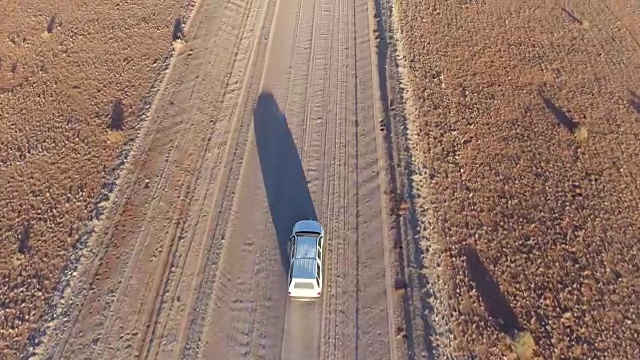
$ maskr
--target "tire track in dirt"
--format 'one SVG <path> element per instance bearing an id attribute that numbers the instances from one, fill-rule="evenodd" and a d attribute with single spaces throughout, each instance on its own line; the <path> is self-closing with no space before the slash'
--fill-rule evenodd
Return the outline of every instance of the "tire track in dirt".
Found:
<path id="1" fill-rule="evenodd" d="M 262 234 L 267 234 L 269 211 L 264 207 L 267 203 L 260 177 L 256 172 L 260 170 L 255 151 L 252 140 L 242 163 L 241 184 L 232 212 L 243 217 L 233 217 L 227 236 L 231 240 L 225 247 L 217 276 L 216 287 L 209 312 L 204 317 L 206 326 L 202 329 L 204 354 L 215 352 L 222 358 L 273 357 L 279 348 L 280 326 L 282 310 L 281 306 L 285 290 L 282 282 L 274 281 L 272 273 L 278 268 L 283 269 L 282 262 L 272 261 L 282 258 L 282 246 L 261 239 Z M 280 84 L 288 85 L 289 81 L 288 66 L 292 60 L 292 52 L 296 38 L 294 29 L 301 24 L 297 19 L 300 12 L 300 2 L 283 8 L 276 4 L 276 15 L 270 39 L 278 39 L 277 55 L 268 51 L 260 83 L 273 79 Z M 255 101 L 248 101 L 244 115 L 249 122 L 263 116 L 263 121 L 275 121 L 269 114 L 278 117 L 281 110 L 268 108 L 273 104 L 265 103 L 262 93 L 257 101 L 259 107 L 266 106 L 259 112 L 252 112 Z M 281 133 L 276 133 L 267 140 L 261 138 L 260 134 L 255 135 L 258 142 L 277 141 Z M 283 276 L 285 270 L 275 271 Z M 254 124 L 254 135 L 258 125 Z M 274 295 L 273 289 L 280 289 Z M 287 138 L 280 140 L 286 142 Z"/>
<path id="2" fill-rule="evenodd" d="M 174 269 L 177 273 L 177 279 L 172 280 L 173 290 L 168 296 L 169 312 L 164 315 L 164 325 L 151 353 L 153 358 L 169 356 L 174 359 L 182 351 L 187 334 L 185 330 L 192 311 L 196 290 L 201 287 L 201 276 L 195 276 L 204 266 L 202 254 L 208 254 L 211 249 L 211 233 L 215 230 L 212 226 L 220 214 L 227 213 L 229 205 L 215 198 L 221 185 L 229 183 L 229 165 L 236 163 L 236 159 L 229 159 L 230 149 L 236 149 L 237 145 L 246 143 L 247 131 L 242 131 L 238 139 L 238 125 L 233 125 L 232 135 L 225 151 L 207 149 L 208 157 L 206 163 L 211 165 L 204 172 L 209 179 L 200 187 L 199 203 L 191 212 L 194 223 L 186 227 L 191 230 L 187 237 L 187 244 L 181 254 L 182 265 Z M 244 87 L 243 83 L 253 64 L 253 56 L 245 56 L 253 53 L 256 34 L 260 31 L 258 17 L 267 2 L 259 2 L 254 10 L 252 2 L 243 5 L 233 4 L 240 9 L 245 8 L 246 15 L 244 25 L 250 27 L 244 31 L 239 47 L 235 51 L 236 60 L 224 98 L 221 114 L 223 119 L 234 119 L 237 107 L 242 103 Z M 181 306 L 181 302 L 176 300 L 176 294 L 189 294 L 186 298 L 186 306 Z M 226 153 L 225 167 L 221 168 L 219 161 L 221 153 Z M 227 179 L 213 182 L 213 174 L 220 174 L 219 179 Z M 182 282 L 183 272 L 187 273 L 186 279 L 191 281 Z M 214 261 L 210 261 L 214 270 L 217 257 L 213 256 Z M 238 124 L 238 120 L 232 120 L 230 124 Z M 194 237 L 198 238 L 197 242 L 192 246 Z M 218 224 L 225 227 L 227 223 L 223 222 Z M 216 204 L 210 209 L 210 204 Z M 231 181 L 238 181 L 232 177 Z M 216 242 L 217 247 L 222 246 Z M 243 123 L 245 130 L 247 125 Z"/>
<path id="3" fill-rule="evenodd" d="M 248 16 L 249 6 L 245 9 L 232 1 L 226 3 L 220 18 L 220 26 L 221 36 L 216 38 L 215 45 L 209 47 L 223 50 L 227 54 L 233 54 L 237 52 L 232 50 L 237 47 L 239 43 L 244 25 Z M 169 255 L 174 249 L 177 239 L 177 228 L 184 223 L 184 219 L 181 221 L 175 219 L 171 222 L 176 225 L 171 229 L 170 241 L 160 245 L 163 252 L 163 259 L 156 273 L 156 277 L 161 276 L 167 273 Z M 214 61 L 209 61 L 207 73 L 211 74 L 206 78 L 201 78 L 212 80 L 212 84 L 224 84 L 221 90 L 225 90 L 227 88 L 230 70 L 233 65 L 233 61 L 219 62 L 215 64 L 217 69 L 228 70 L 217 72 L 211 70 L 214 65 Z M 180 198 L 182 201 L 178 207 L 182 218 L 184 210 L 185 203 L 190 204 L 191 198 L 185 200 L 185 194 L 192 188 L 188 187 L 184 187 Z M 217 94 L 224 95 L 221 91 L 204 91 L 195 86 L 191 94 L 192 98 L 203 93 L 209 95 L 212 100 L 216 98 L 210 95 Z M 153 295 L 153 302 L 160 306 L 158 297 L 160 288 L 158 282 L 158 278 L 152 283 L 156 284 L 151 292 Z M 199 98 L 198 104 L 209 104 L 204 109 L 211 111 L 212 107 L 215 112 L 215 105 L 210 99 L 208 103 L 204 98 Z M 192 106 L 189 118 L 194 118 L 197 112 L 201 115 L 200 106 Z M 148 324 L 152 307 L 147 307 L 144 317 L 143 324 Z M 221 39 L 235 39 L 235 46 L 230 43 L 220 43 Z M 146 262 L 134 257 L 132 263 Z M 140 345 L 135 345 L 136 354 L 140 353 Z M 125 305 L 124 308 L 129 309 L 134 306 L 129 305 Z M 192 140 L 189 138 L 184 141 L 191 144 Z M 238 22 L 238 18 L 243 19 L 239 22 L 241 26 L 237 27 Z M 189 134 L 194 134 L 197 132 L 192 130 Z M 140 336 L 137 336 L 137 342 L 140 342 Z M 124 316 L 123 319 L 128 319 L 130 316 Z M 202 165 L 201 161 L 197 169 Z M 102 355 L 99 351 L 97 356 Z M 144 247 L 146 248 L 146 238 Z M 197 158 L 201 159 L 202 155 Z M 160 249 L 156 248 L 155 252 Z M 226 76 L 227 80 L 223 80 Z M 116 303 L 120 302 L 116 299 Z M 147 300 L 147 304 L 151 301 Z M 145 333 L 144 338 L 147 337 Z"/>
<path id="4" fill-rule="evenodd" d="M 346 41 L 346 14 L 348 10 L 345 2 L 333 0 L 323 4 L 327 18 L 319 32 L 318 44 L 319 54 L 324 55 L 322 62 L 315 62 L 319 67 L 314 73 L 320 73 L 317 88 L 322 91 L 315 95 L 316 105 L 310 108 L 309 116 L 313 125 L 309 133 L 311 138 L 320 140 L 306 145 L 305 154 L 305 163 L 309 164 L 309 177 L 314 185 L 311 190 L 319 199 L 319 216 L 326 229 L 327 236 L 325 252 L 324 279 L 324 290 L 322 306 L 321 336 L 318 357 L 322 359 L 327 358 L 354 358 L 354 348 L 352 339 L 355 332 L 353 299 L 355 294 L 349 280 L 355 277 L 355 267 L 351 266 L 350 260 L 353 256 L 348 247 L 349 243 L 354 241 L 355 222 L 345 219 L 351 200 L 347 193 L 348 189 L 353 189 L 354 174 L 346 171 L 351 159 L 347 157 L 347 139 L 351 140 L 348 124 L 354 118 L 348 118 L 345 109 L 353 104 L 347 96 L 347 89 L 355 89 L 352 79 L 348 74 L 348 55 L 349 45 Z"/>
<path id="5" fill-rule="evenodd" d="M 136 311 L 137 315 L 148 319 L 153 316 L 154 306 L 148 306 L 141 316 L 139 309 L 144 310 L 141 306 L 144 304 L 156 303 L 156 310 L 159 305 L 158 301 L 154 296 L 159 295 L 160 285 L 159 277 L 167 277 L 167 267 L 170 256 L 174 250 L 172 248 L 177 243 L 176 232 L 180 224 L 177 217 L 170 218 L 168 223 L 171 224 L 169 228 L 165 228 L 165 236 L 159 235 L 158 230 L 151 228 L 150 219 L 154 214 L 152 208 L 148 215 L 148 221 L 142 225 L 138 240 L 128 256 L 125 252 L 124 256 L 116 254 L 115 257 L 125 260 L 120 262 L 119 269 L 120 273 L 124 272 L 124 278 L 119 287 L 119 295 L 114 299 L 108 299 L 103 300 L 103 305 L 98 301 L 88 301 L 85 313 L 88 313 L 89 318 L 84 321 L 81 320 L 76 327 L 80 329 L 93 326 L 93 332 L 89 332 L 87 336 L 92 336 L 92 339 L 86 339 L 91 341 L 93 350 L 89 350 L 89 353 L 99 357 L 106 356 L 106 352 L 110 352 L 112 356 L 116 354 L 122 356 L 122 352 L 134 352 L 137 356 L 137 352 L 130 349 L 139 350 L 139 346 L 133 347 L 131 343 L 134 337 L 139 344 L 143 338 L 144 334 L 139 331 L 141 330 L 123 331 L 125 327 L 140 329 L 144 328 L 145 321 L 132 322 L 135 317 L 131 311 Z M 193 175 L 193 170 L 181 174 L 178 164 L 192 164 L 184 160 L 194 156 L 193 155 L 207 135 L 203 136 L 200 142 L 193 141 L 192 137 L 196 135 L 207 134 L 207 131 L 201 132 L 192 128 L 198 123 L 186 121 L 178 125 L 174 131 L 184 131 L 188 137 L 182 137 L 180 144 L 184 147 L 178 147 L 176 153 L 182 156 L 183 162 L 179 158 L 175 158 L 172 152 L 169 156 L 169 161 L 165 162 L 165 166 L 171 165 L 174 169 L 170 176 L 174 176 L 175 183 L 169 184 L 168 188 L 175 188 L 179 185 L 178 192 L 179 196 L 172 198 L 168 198 L 164 194 L 155 198 L 156 204 L 161 201 L 165 207 L 168 203 L 172 203 L 174 199 L 180 199 L 182 203 L 174 208 L 178 210 L 175 212 L 181 215 L 188 200 L 186 194 L 190 189 L 187 187 L 188 177 Z M 202 104 L 213 106 L 213 102 L 216 98 L 215 94 L 224 95 L 225 86 L 224 75 L 228 78 L 229 68 L 225 66 L 225 57 L 220 57 L 215 64 L 215 70 L 211 70 L 214 64 L 211 60 L 201 66 L 207 66 L 209 70 L 205 71 L 210 76 L 200 78 L 190 92 L 189 100 L 184 99 L 186 104 L 193 100 L 196 105 L 188 107 L 191 111 L 189 119 L 202 114 Z M 213 49 L 215 44 L 220 50 L 228 50 L 221 52 L 224 54 L 233 55 L 232 46 L 229 42 L 240 37 L 231 33 L 226 37 L 208 38 L 210 44 L 202 49 L 208 52 L 208 49 Z M 221 32 L 228 31 L 238 31 L 232 26 L 237 26 L 237 22 L 233 20 L 233 15 L 243 16 L 247 17 L 237 11 L 237 7 L 230 6 L 226 8 L 229 12 L 221 13 L 222 19 L 228 19 L 229 22 L 224 21 L 212 22 L 221 28 Z M 83 337 L 83 330 L 75 331 L 74 346 L 63 350 L 67 350 L 73 352 L 78 349 L 82 349 L 86 343 L 77 339 Z M 91 320 L 91 314 L 103 312 L 107 314 L 105 323 L 91 324 L 85 324 Z M 113 315 L 109 308 L 110 304 L 119 305 L 119 309 L 128 311 L 118 317 Z M 131 292 L 141 287 L 141 294 L 147 294 L 151 293 L 152 298 L 144 297 L 139 299 L 135 296 L 131 296 Z M 167 243 L 161 243 L 154 246 L 147 246 L 146 242 L 148 238 L 170 241 Z M 163 261 L 155 267 L 149 261 L 157 258 L 160 252 L 162 253 Z M 159 183 L 161 186 L 167 183 L 171 177 L 165 177 L 164 172 L 160 178 L 161 182 Z M 216 123 L 208 120 L 205 117 L 203 125 L 209 124 L 210 128 L 215 128 Z M 175 93 L 169 93 L 168 97 L 171 99 L 165 102 L 174 104 L 175 97 Z M 127 290 L 127 303 L 118 300 L 124 295 Z M 161 224 L 166 222 L 155 218 L 154 224 Z M 207 88 L 199 89 L 208 78 Z M 175 178 L 176 173 L 178 175 L 187 176 L 187 178 Z M 218 90 L 211 89 L 211 84 L 218 86 Z M 156 236 L 149 236 L 149 231 L 154 231 Z M 107 294 L 114 290 L 108 290 L 112 286 L 106 286 Z M 120 333 L 118 339 L 112 331 L 116 331 Z M 111 279 L 121 280 L 121 276 L 115 276 Z M 156 291 L 148 288 L 154 284 Z M 130 281 L 130 275 L 134 276 L 135 281 Z M 148 279 L 155 274 L 156 278 L 155 280 Z M 222 39 L 228 39 L 226 43 L 221 43 Z M 108 266 L 107 263 L 103 263 L 103 268 Z M 133 271 L 133 266 L 137 266 L 136 271 Z M 92 306 L 95 310 L 100 310 L 102 311 L 91 311 Z M 147 337 L 148 342 L 153 338 Z M 168 237 L 166 235 L 167 232 L 171 232 Z M 107 343 L 108 347 L 101 345 Z M 228 59 L 226 64 L 231 64 Z M 184 90 L 180 95 L 185 95 Z M 123 267 L 127 263 L 131 265 Z M 99 337 L 99 334 L 107 334 Z M 178 87 L 178 91 L 183 90 Z M 118 350 L 118 345 L 122 346 Z M 83 351 L 88 351 L 85 347 Z M 140 255 L 141 249 L 144 250 Z M 211 111 L 211 107 L 207 110 Z M 98 307 L 102 305 L 102 309 Z M 119 311 L 116 307 L 115 311 Z"/>
<path id="6" fill-rule="evenodd" d="M 316 215 L 325 228 L 327 239 L 333 239 L 334 227 L 330 219 L 331 211 L 326 200 L 328 195 L 328 184 L 324 176 L 327 172 L 327 162 L 332 160 L 328 145 L 336 123 L 335 112 L 331 112 L 330 104 L 335 98 L 335 90 L 332 86 L 331 60 L 333 59 L 332 42 L 332 32 L 335 20 L 334 14 L 336 10 L 331 1 L 316 1 L 313 11 L 312 43 L 307 84 L 307 98 L 305 102 L 292 104 L 286 113 L 304 106 L 305 117 L 301 118 L 293 117 L 288 118 L 288 123 L 291 128 L 295 138 L 301 139 L 299 149 L 300 159 L 304 173 L 308 182 L 308 191 L 315 204 Z M 281 359 L 317 358 L 320 350 L 322 302 L 304 303 L 287 301 Z M 325 295 L 330 286 L 331 280 L 325 279 Z M 324 258 L 330 258 L 330 253 L 325 250 Z M 322 267 L 326 278 L 326 266 L 326 262 Z M 292 217 L 290 227 L 297 220 Z M 300 132 L 302 133 L 299 138 L 294 135 Z M 288 96 L 284 93 L 280 98 Z"/>
<path id="7" fill-rule="evenodd" d="M 355 113 L 348 113 L 347 108 L 353 108 L 355 91 L 354 77 L 350 75 L 354 68 L 352 63 L 353 49 L 346 40 L 353 25 L 349 20 L 353 18 L 352 11 L 345 0 L 336 0 L 333 5 L 335 9 L 334 24 L 331 36 L 331 45 L 336 54 L 331 62 L 331 89 L 329 93 L 334 95 L 327 109 L 332 116 L 326 120 L 335 123 L 325 149 L 335 149 L 335 153 L 325 161 L 325 172 L 329 181 L 325 181 L 323 198 L 327 211 L 326 221 L 331 235 L 327 241 L 325 273 L 326 278 L 323 308 L 322 334 L 320 359 L 351 359 L 356 357 L 357 347 L 352 343 L 355 332 L 355 281 L 357 268 L 354 254 L 351 248 L 357 240 L 355 232 L 356 226 L 355 216 L 351 216 L 349 209 L 353 207 L 356 184 L 354 168 L 355 160 L 355 151 L 353 141 L 355 137 Z"/>
<path id="8" fill-rule="evenodd" d="M 188 37 L 167 86 L 160 98 L 152 146 L 146 151 L 139 181 L 119 215 L 121 220 L 110 251 L 101 264 L 91 292 L 69 339 L 64 357 L 133 358 L 204 358 L 237 359 L 252 358 L 395 359 L 392 319 L 393 301 L 385 217 L 383 148 L 378 130 L 379 110 L 371 5 L 365 0 L 220 0 L 202 4 L 195 16 L 193 35 Z M 323 300 L 311 303 L 289 302 L 286 293 L 288 265 L 288 237 L 294 222 L 304 218 L 318 218 L 327 230 Z M 157 176 L 157 191 L 144 190 L 144 180 Z M 102 322 L 92 322 L 94 314 L 101 314 Z"/>
<path id="9" fill-rule="evenodd" d="M 301 147 L 299 145 L 300 156 L 304 158 L 304 152 L 306 147 L 309 123 L 308 118 L 308 109 L 306 105 L 309 99 L 311 84 L 309 80 L 313 75 L 313 66 L 315 49 L 315 31 L 317 31 L 317 26 L 315 12 L 317 1 L 305 0 L 301 0 L 300 7 L 296 27 L 295 39 L 292 59 L 290 67 L 292 69 L 291 78 L 287 88 L 287 104 L 285 112 L 288 118 L 295 119 L 300 119 L 304 124 L 298 129 L 292 129 L 292 134 L 295 139 L 302 139 Z"/>
<path id="10" fill-rule="evenodd" d="M 203 356 L 203 336 L 207 336 L 211 309 L 218 291 L 225 293 L 227 290 L 224 285 L 224 275 L 219 273 L 218 263 L 223 263 L 228 244 L 225 239 L 230 239 L 228 225 L 234 218 L 236 211 L 236 199 L 239 188 L 242 169 L 244 165 L 243 159 L 249 142 L 251 117 L 246 115 L 248 106 L 255 102 L 256 85 L 262 73 L 255 70 L 263 68 L 265 59 L 265 54 L 268 50 L 268 41 L 275 13 L 275 1 L 265 2 L 262 18 L 258 27 L 260 31 L 259 36 L 255 38 L 254 49 L 250 62 L 252 71 L 246 73 L 238 108 L 239 114 L 234 114 L 241 122 L 241 142 L 232 148 L 233 156 L 229 161 L 230 171 L 234 186 L 227 186 L 217 192 L 224 191 L 220 202 L 226 206 L 219 213 L 218 223 L 214 226 L 215 231 L 212 236 L 214 243 L 218 245 L 215 250 L 215 256 L 208 256 L 209 251 L 202 252 L 201 256 L 206 256 L 206 262 L 198 261 L 203 265 L 198 272 L 203 273 L 202 279 L 199 283 L 195 306 L 192 307 L 192 314 L 188 326 L 181 332 L 185 344 L 182 357 Z"/>

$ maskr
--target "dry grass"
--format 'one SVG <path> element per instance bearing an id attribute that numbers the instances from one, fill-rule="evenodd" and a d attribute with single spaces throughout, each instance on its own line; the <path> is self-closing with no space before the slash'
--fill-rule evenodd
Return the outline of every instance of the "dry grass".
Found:
<path id="1" fill-rule="evenodd" d="M 529 332 L 525 331 L 517 334 L 513 340 L 513 347 L 514 351 L 519 358 L 524 360 L 533 358 L 535 349 L 535 342 L 532 336 Z"/>
<path id="2" fill-rule="evenodd" d="M 84 223 L 90 215 L 93 203 L 124 142 L 132 136 L 141 104 L 171 47 L 174 19 L 185 10 L 186 2 L 149 0 L 130 3 L 15 1 L 6 2 L 0 15 L 0 161 L 0 182 L 2 189 L 0 200 L 0 233 L 2 244 L 0 248 L 0 359 L 16 358 L 29 332 L 40 317 L 46 300 L 51 294 L 59 273 Z M 113 123 L 114 101 L 120 101 L 115 114 L 120 117 Z"/>
<path id="3" fill-rule="evenodd" d="M 573 133 L 577 141 L 581 143 L 585 143 L 587 141 L 588 137 L 588 132 L 586 127 L 582 126 L 578 126 Z"/>
<path id="4" fill-rule="evenodd" d="M 425 270 L 437 295 L 433 298 L 435 327 L 446 330 L 433 340 L 444 352 L 463 359 L 475 355 L 484 359 L 511 358 L 581 358 L 640 359 L 640 317 L 638 277 L 640 273 L 640 186 L 640 115 L 637 107 L 640 78 L 640 14 L 633 2 L 572 2 L 572 8 L 564 10 L 551 1 L 467 1 L 399 0 L 405 51 L 411 89 L 415 156 L 422 170 L 417 180 L 422 202 L 419 209 L 427 235 Z"/>

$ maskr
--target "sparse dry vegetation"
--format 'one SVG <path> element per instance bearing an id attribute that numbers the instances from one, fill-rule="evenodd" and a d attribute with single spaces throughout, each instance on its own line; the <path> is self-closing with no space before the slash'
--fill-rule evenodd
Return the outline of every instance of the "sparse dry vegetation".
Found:
<path id="1" fill-rule="evenodd" d="M 93 204 L 124 143 L 133 136 L 144 98 L 167 59 L 171 44 L 175 19 L 187 11 L 188 1 L 146 1 L 131 3 L 6 1 L 0 19 L 0 184 L 2 191 L 0 197 L 0 260 L 0 359 L 15 359 L 26 342 L 27 335 L 39 318 L 73 246 L 93 210 Z"/>
<path id="2" fill-rule="evenodd" d="M 640 89 L 640 14 L 637 1 L 571 2 L 571 7 L 554 1 L 460 1 L 398 0 L 411 97 L 412 141 L 419 170 L 415 178 L 421 197 L 420 208 L 425 236 L 425 270 L 435 291 L 433 319 L 439 335 L 433 339 L 442 352 L 456 358 L 507 358 L 582 359 L 587 358 L 640 359 L 640 286 L 640 210 L 640 118 L 637 93 Z"/>
<path id="3" fill-rule="evenodd" d="M 443 353 L 455 358 L 565 359 L 582 358 L 640 359 L 640 285 L 640 180 L 640 14 L 637 1 L 564 2 L 548 1 L 397 0 L 407 66 L 410 70 L 412 139 L 419 170 L 415 178 L 425 240 L 424 270 L 436 296 L 427 300 L 434 305 L 433 322 L 439 331 L 433 342 Z M 18 358 L 45 307 L 86 221 L 94 217 L 94 203 L 125 143 L 133 137 L 146 95 L 165 64 L 172 44 L 176 50 L 184 44 L 184 16 L 191 1 L 145 1 L 131 3 L 7 1 L 0 16 L 0 292 L 0 359 Z M 413 210 L 412 203 L 392 198 L 394 215 L 405 215 Z M 412 288 L 404 278 L 393 283 L 398 298 Z M 408 337 L 409 328 L 396 327 L 397 337 Z"/>
<path id="4" fill-rule="evenodd" d="M 516 355 L 521 359 L 529 359 L 534 356 L 535 348 L 535 342 L 531 334 L 527 331 L 523 331 L 523 332 L 516 334 L 513 340 L 513 348 Z"/>

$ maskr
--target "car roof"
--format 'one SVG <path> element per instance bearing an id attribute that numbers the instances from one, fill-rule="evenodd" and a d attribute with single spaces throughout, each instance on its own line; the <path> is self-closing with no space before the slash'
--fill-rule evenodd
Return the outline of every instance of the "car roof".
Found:
<path id="1" fill-rule="evenodd" d="M 292 266 L 292 278 L 299 279 L 315 279 L 317 270 L 316 263 L 316 259 L 304 258 L 293 259 Z"/>
<path id="2" fill-rule="evenodd" d="M 316 264 L 317 262 L 317 236 L 297 236 L 294 258 L 292 260 L 292 277 L 298 279 L 315 279 L 317 270 Z"/>
<path id="3" fill-rule="evenodd" d="M 297 259 L 316 259 L 317 255 L 317 237 L 307 236 L 297 236 L 294 258 Z"/>

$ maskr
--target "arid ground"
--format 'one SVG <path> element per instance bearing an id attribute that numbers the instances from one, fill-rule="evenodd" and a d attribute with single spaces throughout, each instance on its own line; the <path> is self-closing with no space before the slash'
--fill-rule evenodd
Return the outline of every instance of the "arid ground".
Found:
<path id="1" fill-rule="evenodd" d="M 211 359 L 292 359 L 571 358 L 640 359 L 640 284 L 640 182 L 640 5 L 637 1 L 233 0 L 167 1 L 147 0 L 132 2 L 8 2 L 0 5 L 0 241 L 0 358 L 32 357 L 58 359 L 206 358 Z M 326 227 L 325 287 L 321 301 L 302 303 L 286 299 L 287 241 L 294 221 L 316 217 Z"/>
<path id="2" fill-rule="evenodd" d="M 398 292 L 390 226 L 387 153 L 381 125 L 382 113 L 375 29 L 375 5 L 364 0 L 210 0 L 195 4 L 119 3 L 115 8 L 93 4 L 49 8 L 17 3 L 5 17 L 16 23 L 27 13 L 35 22 L 3 29 L 3 110 L 2 167 L 3 196 L 3 258 L 12 259 L 3 270 L 2 334 L 4 357 L 26 354 L 63 359 L 201 358 L 376 359 L 404 358 L 402 302 Z M 317 218 L 326 227 L 325 284 L 321 301 L 305 303 L 287 301 L 287 241 L 295 220 Z M 92 211 L 88 230 L 82 227 Z"/>
<path id="3" fill-rule="evenodd" d="M 406 78 L 410 89 L 407 103 L 415 168 L 416 202 L 423 232 L 424 270 L 431 290 L 423 298 L 431 304 L 432 338 L 442 357 L 494 359 L 517 356 L 550 359 L 640 359 L 640 283 L 640 161 L 640 3 L 636 1 L 462 1 L 401 0 L 396 14 L 401 24 Z"/>
<path id="4" fill-rule="evenodd" d="M 148 104 L 149 93 L 168 58 L 174 20 L 187 9 L 185 4 L 170 2 L 119 4 L 88 1 L 58 2 L 6 0 L 0 3 L 0 157 L 0 295 L 0 358 L 11 359 L 26 346 L 27 337 L 45 313 L 45 304 L 59 281 L 59 275 L 76 245 L 82 246 L 78 239 L 88 234 L 86 222 L 102 216 L 94 205 L 102 188 L 109 189 L 112 170 L 119 160 L 124 145 L 137 131 L 136 117 Z"/>

